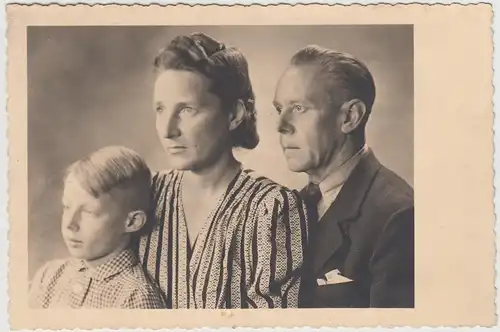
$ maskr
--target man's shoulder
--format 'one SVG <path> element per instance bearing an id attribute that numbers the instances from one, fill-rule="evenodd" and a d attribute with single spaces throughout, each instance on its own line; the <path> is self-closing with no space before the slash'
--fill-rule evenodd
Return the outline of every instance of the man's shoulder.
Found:
<path id="1" fill-rule="evenodd" d="M 366 197 L 365 204 L 365 209 L 374 209 L 391 214 L 407 209 L 412 209 L 414 206 L 414 193 L 413 188 L 409 185 L 407 181 L 386 166 L 382 165 L 374 178 Z"/>

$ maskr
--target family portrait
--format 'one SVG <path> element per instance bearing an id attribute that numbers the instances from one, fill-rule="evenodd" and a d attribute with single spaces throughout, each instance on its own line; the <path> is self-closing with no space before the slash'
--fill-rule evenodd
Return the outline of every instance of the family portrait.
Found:
<path id="1" fill-rule="evenodd" d="M 414 25 L 152 26 L 29 26 L 26 32 L 27 44 L 28 271 L 30 308 L 226 309 L 315 308 L 415 308 L 415 237 L 414 178 Z"/>

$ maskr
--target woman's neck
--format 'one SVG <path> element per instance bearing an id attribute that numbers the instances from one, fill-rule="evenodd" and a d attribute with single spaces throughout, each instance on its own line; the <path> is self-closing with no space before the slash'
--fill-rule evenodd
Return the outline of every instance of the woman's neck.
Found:
<path id="1" fill-rule="evenodd" d="M 209 166 L 204 168 L 187 172 L 184 176 L 186 185 L 190 187 L 199 189 L 210 192 L 218 191 L 221 187 L 225 188 L 241 169 L 241 165 L 235 158 L 232 151 L 220 157 L 216 162 Z"/>

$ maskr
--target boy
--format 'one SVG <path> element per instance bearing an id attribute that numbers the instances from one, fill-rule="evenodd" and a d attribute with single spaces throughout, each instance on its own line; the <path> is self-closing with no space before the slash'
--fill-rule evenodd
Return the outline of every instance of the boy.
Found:
<path id="1" fill-rule="evenodd" d="M 165 303 L 158 287 L 145 273 L 132 247 L 132 242 L 145 227 L 151 196 L 150 188 L 151 174 L 145 162 L 133 151 L 123 147 L 106 147 L 75 163 L 69 167 L 64 183 L 63 203 L 62 234 L 72 258 L 48 262 L 36 274 L 31 284 L 29 299 L 31 308 L 127 308 L 142 309 L 165 308 Z"/>

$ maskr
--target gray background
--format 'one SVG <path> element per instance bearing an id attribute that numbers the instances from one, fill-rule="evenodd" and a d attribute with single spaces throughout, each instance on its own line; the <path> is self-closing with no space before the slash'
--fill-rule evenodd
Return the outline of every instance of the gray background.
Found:
<path id="1" fill-rule="evenodd" d="M 382 162 L 413 184 L 413 26 L 304 26 L 148 27 L 29 27 L 28 32 L 28 152 L 29 208 L 29 278 L 43 262 L 56 257 L 64 257 L 67 253 L 60 235 L 61 195 L 62 188 L 61 173 L 69 163 L 105 145 L 118 144 L 130 147 L 142 154 L 154 170 L 169 167 L 156 135 L 152 102 L 152 60 L 157 51 L 176 35 L 200 31 L 210 34 L 227 44 L 236 46 L 245 54 L 250 66 L 250 73 L 257 99 L 258 125 L 261 142 L 254 151 L 238 151 L 237 155 L 244 165 L 290 187 L 301 188 L 306 177 L 288 172 L 278 142 L 278 136 L 275 128 L 277 117 L 272 105 L 275 84 L 293 53 L 301 47 L 313 43 L 354 54 L 366 63 L 374 75 L 377 87 L 377 96 L 368 128 L 368 142 Z"/>

